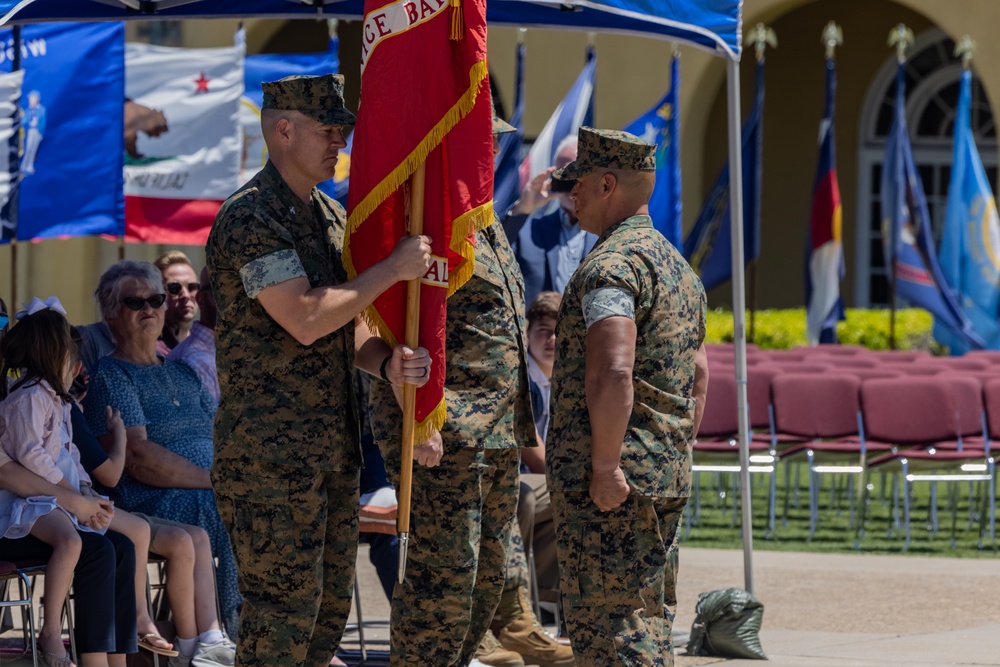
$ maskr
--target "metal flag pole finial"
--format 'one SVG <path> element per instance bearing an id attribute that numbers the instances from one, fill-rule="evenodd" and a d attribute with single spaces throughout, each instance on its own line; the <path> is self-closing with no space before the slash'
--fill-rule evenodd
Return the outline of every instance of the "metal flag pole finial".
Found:
<path id="1" fill-rule="evenodd" d="M 900 63 L 905 62 L 907 49 L 914 44 L 915 39 L 912 30 L 902 23 L 895 26 L 890 32 L 888 42 L 888 46 L 895 46 L 897 53 L 897 58 Z"/>
<path id="2" fill-rule="evenodd" d="M 825 46 L 827 58 L 833 58 L 836 47 L 843 45 L 843 32 L 841 27 L 836 22 L 831 20 L 824 29 L 822 35 L 822 42 Z"/>
<path id="3" fill-rule="evenodd" d="M 977 42 L 968 35 L 966 35 L 955 45 L 954 56 L 962 58 L 962 65 L 964 70 L 969 70 L 974 54 L 977 49 Z"/>
<path id="4" fill-rule="evenodd" d="M 762 23 L 758 23 L 749 33 L 746 40 L 747 44 L 756 47 L 756 58 L 758 62 L 763 60 L 765 51 L 768 46 L 776 49 L 778 45 L 775 31 L 771 28 Z"/>

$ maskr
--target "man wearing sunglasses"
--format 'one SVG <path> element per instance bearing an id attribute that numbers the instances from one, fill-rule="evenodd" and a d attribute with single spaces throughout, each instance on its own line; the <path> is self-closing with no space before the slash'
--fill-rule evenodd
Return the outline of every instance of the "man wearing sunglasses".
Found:
<path id="1" fill-rule="evenodd" d="M 166 357 L 179 344 L 190 336 L 198 320 L 199 313 L 196 297 L 200 288 L 197 275 L 188 257 L 183 252 L 175 250 L 163 254 L 153 263 L 162 273 L 164 287 L 167 297 L 167 309 L 165 315 L 163 332 L 157 350 Z"/>
<path id="2" fill-rule="evenodd" d="M 161 337 L 157 344 L 157 351 L 167 358 L 185 363 L 192 367 L 217 402 L 221 398 L 217 372 L 214 334 L 212 329 L 200 323 L 200 303 L 198 299 L 202 289 L 189 258 L 183 252 L 174 250 L 163 254 L 153 263 L 161 272 L 167 305 Z"/>
<path id="3" fill-rule="evenodd" d="M 244 596 L 236 666 L 284 667 L 329 664 L 343 632 L 351 605 L 358 536 L 358 475 L 361 457 L 359 409 L 351 381 L 354 365 L 395 385 L 427 383 L 431 358 L 425 349 L 392 348 L 369 332 L 359 314 L 381 293 L 398 281 L 422 277 L 431 263 L 428 237 L 403 238 L 388 258 L 349 281 L 340 257 L 347 222 L 344 208 L 314 187 L 334 176 L 339 150 L 345 147 L 344 128 L 355 123 L 355 115 L 344 107 L 342 75 L 313 77 L 291 77 L 263 84 L 262 133 L 270 155 L 266 166 L 222 206 L 208 239 L 207 262 L 219 314 L 215 328 L 221 399 L 215 423 L 216 454 L 211 474 L 219 508 L 231 536 Z"/>

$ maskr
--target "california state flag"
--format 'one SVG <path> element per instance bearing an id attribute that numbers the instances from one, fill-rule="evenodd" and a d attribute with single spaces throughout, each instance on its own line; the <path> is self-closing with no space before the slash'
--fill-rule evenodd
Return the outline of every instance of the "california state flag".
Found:
<path id="1" fill-rule="evenodd" d="M 239 120 L 240 99 L 244 89 L 243 66 L 244 48 L 181 49 L 140 44 L 126 44 L 126 109 L 125 201 L 126 241 L 203 245 L 216 214 L 223 201 L 238 188 L 242 142 Z"/>
<path id="2" fill-rule="evenodd" d="M 475 260 L 474 232 L 492 223 L 493 166 L 490 92 L 486 59 L 485 0 L 366 0 L 362 40 L 362 91 L 353 143 L 354 153 L 364 158 L 352 162 L 348 200 L 348 226 L 343 259 L 351 278 L 389 255 L 398 240 L 408 233 L 408 202 L 411 196 L 408 180 L 422 162 L 427 166 L 423 233 L 432 238 L 433 265 L 421 281 L 419 344 L 430 351 L 433 361 L 429 383 L 417 391 L 415 440 L 421 442 L 444 423 L 446 412 L 444 401 L 446 299 L 471 277 Z M 403 341 L 406 316 L 406 283 L 398 283 L 376 299 L 364 316 L 388 342 Z"/>

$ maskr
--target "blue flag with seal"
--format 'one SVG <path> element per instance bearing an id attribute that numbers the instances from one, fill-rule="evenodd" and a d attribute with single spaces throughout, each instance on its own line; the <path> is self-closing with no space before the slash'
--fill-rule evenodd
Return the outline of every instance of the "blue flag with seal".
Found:
<path id="1" fill-rule="evenodd" d="M 240 121 L 244 131 L 244 143 L 241 164 L 241 182 L 246 182 L 263 167 L 267 159 L 267 151 L 260 128 L 260 115 L 263 102 L 262 83 L 296 75 L 313 76 L 339 72 L 338 39 L 330 37 L 327 52 L 302 54 L 264 54 L 246 56 L 244 70 L 245 91 L 241 100 Z M 335 184 L 328 181 L 318 185 L 319 189 L 331 196 L 335 196 Z"/>
<path id="2" fill-rule="evenodd" d="M 931 222 L 926 200 L 910 147 L 905 116 L 905 63 L 900 63 L 897 73 L 894 117 L 887 143 L 881 183 L 881 207 L 883 247 L 886 267 L 890 270 L 890 298 L 896 295 L 930 312 L 940 321 L 952 329 L 958 340 L 971 349 L 980 349 L 984 346 L 982 340 L 961 308 L 955 294 L 942 273 L 936 258 L 930 226 Z"/>
<path id="3" fill-rule="evenodd" d="M 22 69 L 8 74 L 0 74 L 0 244 L 16 239 L 17 213 L 17 193 L 19 169 L 20 99 L 24 73 Z"/>
<path id="4" fill-rule="evenodd" d="M 21 99 L 21 160 L 16 239 L 24 240 L 95 235 L 122 236 L 124 227 L 123 161 L 124 151 L 124 26 L 119 23 L 51 23 L 24 25 L 21 35 L 21 66 L 24 71 L 23 92 Z M 13 40 L 11 29 L 0 32 L 3 43 L 0 58 L 4 72 L 12 69 Z"/>
<path id="5" fill-rule="evenodd" d="M 683 254 L 701 278 L 706 291 L 731 279 L 731 236 L 729 186 L 729 167 L 727 161 L 709 194 L 695 224 L 684 243 Z M 742 128 L 742 162 L 744 245 L 744 262 L 749 263 L 760 255 L 760 211 L 762 172 L 762 118 L 764 98 L 764 61 L 757 62 L 756 78 L 757 86 L 755 102 Z"/>
<path id="6" fill-rule="evenodd" d="M 656 229 L 675 247 L 682 247 L 682 204 L 680 158 L 679 107 L 679 88 L 680 82 L 679 55 L 674 55 L 671 64 L 670 86 L 665 96 L 656 105 L 625 128 L 626 131 L 640 137 L 646 141 L 657 145 L 656 158 L 657 166 L 655 187 L 649 203 L 649 214 Z"/>
<path id="7" fill-rule="evenodd" d="M 519 197 L 521 190 L 519 169 L 521 164 L 524 135 L 523 124 L 523 116 L 525 107 L 524 92 L 524 68 L 526 53 L 526 47 L 522 42 L 517 45 L 515 98 L 513 111 L 507 121 L 516 128 L 516 132 L 509 132 L 499 136 L 500 151 L 496 161 L 496 167 L 494 177 L 494 209 L 502 215 L 508 211 Z"/>
<path id="8" fill-rule="evenodd" d="M 953 158 L 945 225 L 939 255 L 941 273 L 957 293 L 962 310 L 988 349 L 1000 349 L 1000 324 L 997 319 L 1000 306 L 1000 225 L 994 197 L 989 185 L 970 125 L 972 73 L 966 69 L 962 75 L 958 109 L 955 122 Z M 939 318 L 935 320 L 934 337 L 940 343 L 949 347 L 952 354 L 961 354 L 970 349 L 961 334 L 955 332 L 946 321 Z"/>

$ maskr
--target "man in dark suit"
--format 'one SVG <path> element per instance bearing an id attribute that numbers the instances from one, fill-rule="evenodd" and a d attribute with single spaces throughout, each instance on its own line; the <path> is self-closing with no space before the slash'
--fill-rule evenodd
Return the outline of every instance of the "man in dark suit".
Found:
<path id="1" fill-rule="evenodd" d="M 553 291 L 561 294 L 580 262 L 595 244 L 597 237 L 580 229 L 575 214 L 574 203 L 568 196 L 572 183 L 549 179 L 536 194 L 538 178 L 531 182 L 503 223 L 524 278 L 526 303 L 531 303 L 540 291 Z M 570 137 L 559 145 L 556 155 L 556 163 L 553 168 L 542 173 L 547 176 L 552 170 L 567 165 L 576 158 L 576 137 Z M 530 205 L 542 204 L 525 217 L 523 211 L 526 202 Z"/>

